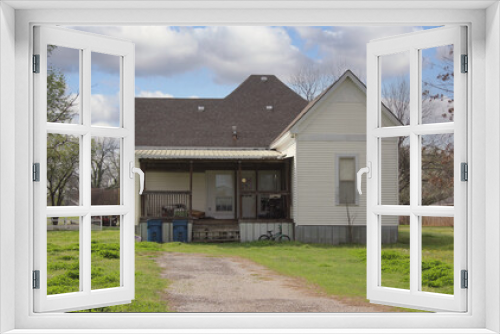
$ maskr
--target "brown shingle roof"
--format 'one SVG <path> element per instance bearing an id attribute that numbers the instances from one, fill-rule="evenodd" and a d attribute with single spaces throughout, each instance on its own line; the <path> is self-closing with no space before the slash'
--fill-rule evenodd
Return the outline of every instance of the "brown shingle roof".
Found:
<path id="1" fill-rule="evenodd" d="M 136 117 L 136 147 L 187 147 L 194 148 L 198 147 L 257 148 L 268 148 L 271 142 L 300 112 L 307 105 L 307 101 L 303 99 L 273 75 L 252 75 L 224 99 L 188 99 L 166 98 L 136 98 L 135 103 Z M 233 141 L 232 130 L 233 125 L 237 127 L 238 139 L 236 143 Z M 198 111 L 199 106 L 205 107 L 203 112 Z M 265 106 L 272 106 L 273 110 L 267 110 Z M 266 81 L 262 81 L 262 77 L 267 77 Z"/>

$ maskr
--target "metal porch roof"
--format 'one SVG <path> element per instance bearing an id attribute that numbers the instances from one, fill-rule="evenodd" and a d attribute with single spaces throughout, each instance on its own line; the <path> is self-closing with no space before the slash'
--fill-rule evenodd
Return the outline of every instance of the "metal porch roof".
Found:
<path id="1" fill-rule="evenodd" d="M 196 149 L 157 149 L 155 150 L 136 150 L 135 153 L 137 158 L 155 159 L 161 160 L 178 159 L 207 159 L 232 160 L 236 159 L 243 160 L 257 160 L 261 159 L 266 160 L 273 160 L 281 158 L 285 156 L 280 152 L 271 150 L 240 150 Z"/>

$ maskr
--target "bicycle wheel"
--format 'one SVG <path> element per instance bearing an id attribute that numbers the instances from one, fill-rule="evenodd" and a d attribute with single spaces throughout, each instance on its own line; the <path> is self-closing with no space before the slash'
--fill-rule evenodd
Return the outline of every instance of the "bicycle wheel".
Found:
<path id="1" fill-rule="evenodd" d="M 258 240 L 261 241 L 271 240 L 269 239 L 271 238 L 267 235 L 261 235 Z"/>
<path id="2" fill-rule="evenodd" d="M 276 240 L 279 242 L 287 242 L 291 241 L 290 237 L 286 235 L 283 235 L 279 236 Z"/>

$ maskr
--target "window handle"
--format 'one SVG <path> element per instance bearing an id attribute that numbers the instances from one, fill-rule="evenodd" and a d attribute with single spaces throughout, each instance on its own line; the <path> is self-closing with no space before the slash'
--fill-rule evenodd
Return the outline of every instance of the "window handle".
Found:
<path id="1" fill-rule="evenodd" d="M 367 162 L 367 167 L 361 168 L 357 173 L 357 189 L 360 195 L 361 194 L 362 194 L 361 186 L 362 176 L 365 172 L 366 173 L 368 178 L 371 178 L 371 162 Z"/>
<path id="2" fill-rule="evenodd" d="M 132 179 L 134 179 L 135 173 L 139 175 L 140 185 L 140 189 L 139 194 L 142 195 L 144 188 L 144 172 L 139 168 L 134 167 L 134 163 L 132 160 L 129 164 L 129 177 Z"/>

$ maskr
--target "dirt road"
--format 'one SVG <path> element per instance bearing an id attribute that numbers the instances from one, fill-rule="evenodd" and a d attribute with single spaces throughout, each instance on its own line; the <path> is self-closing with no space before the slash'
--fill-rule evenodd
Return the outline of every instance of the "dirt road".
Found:
<path id="1" fill-rule="evenodd" d="M 349 301 L 339 300 L 321 293 L 301 279 L 292 278 L 280 275 L 264 267 L 245 259 L 233 257 L 214 257 L 197 254 L 167 253 L 155 260 L 164 270 L 161 276 L 172 281 L 166 292 L 169 307 L 172 311 L 183 312 L 381 312 L 394 310 L 392 308 L 368 304 L 356 305 Z"/>

